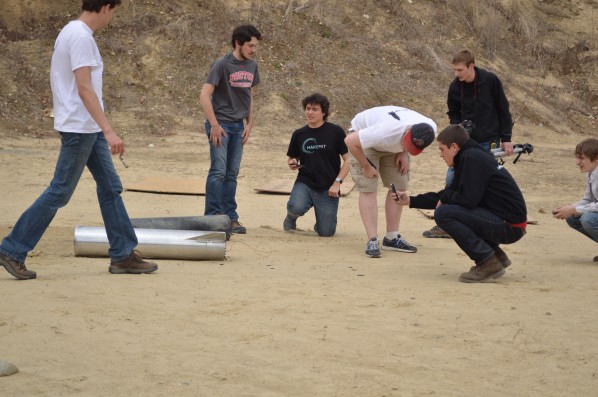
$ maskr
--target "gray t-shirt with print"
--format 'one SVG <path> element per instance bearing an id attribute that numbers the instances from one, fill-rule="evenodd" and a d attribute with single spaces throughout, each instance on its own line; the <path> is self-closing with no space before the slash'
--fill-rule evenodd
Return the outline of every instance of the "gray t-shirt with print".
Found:
<path id="1" fill-rule="evenodd" d="M 240 121 L 246 118 L 249 113 L 251 101 L 251 88 L 257 85 L 260 81 L 257 63 L 253 60 L 238 60 L 231 52 L 214 62 L 205 82 L 215 86 L 212 98 L 212 103 L 217 121 L 230 122 Z"/>

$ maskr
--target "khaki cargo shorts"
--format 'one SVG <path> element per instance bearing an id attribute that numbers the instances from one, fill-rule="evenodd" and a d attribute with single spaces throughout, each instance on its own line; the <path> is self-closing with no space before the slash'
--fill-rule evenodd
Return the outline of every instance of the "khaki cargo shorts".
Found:
<path id="1" fill-rule="evenodd" d="M 395 161 L 396 153 L 379 151 L 369 148 L 364 150 L 365 155 L 374 165 L 377 170 L 384 187 L 390 187 L 391 182 L 396 186 L 397 190 L 403 191 L 408 189 L 409 173 L 402 175 L 395 165 Z M 377 192 L 378 186 L 378 178 L 368 178 L 363 175 L 363 170 L 361 166 L 350 153 L 349 163 L 350 161 L 350 174 L 359 192 Z"/>

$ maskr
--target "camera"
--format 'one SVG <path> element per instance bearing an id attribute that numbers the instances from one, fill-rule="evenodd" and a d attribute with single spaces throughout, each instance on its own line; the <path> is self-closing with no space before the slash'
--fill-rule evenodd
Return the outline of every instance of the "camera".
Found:
<path id="1" fill-rule="evenodd" d="M 475 127 L 475 123 L 471 120 L 464 120 L 461 124 L 468 133 L 470 135 L 471 135 Z"/>

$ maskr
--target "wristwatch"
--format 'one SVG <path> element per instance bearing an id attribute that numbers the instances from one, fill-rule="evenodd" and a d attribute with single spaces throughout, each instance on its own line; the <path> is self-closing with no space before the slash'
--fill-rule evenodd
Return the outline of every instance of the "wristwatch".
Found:
<path id="1" fill-rule="evenodd" d="M 336 179 L 335 177 L 335 182 L 339 182 L 337 183 L 342 184 L 343 180 L 342 179 L 337 177 Z"/>

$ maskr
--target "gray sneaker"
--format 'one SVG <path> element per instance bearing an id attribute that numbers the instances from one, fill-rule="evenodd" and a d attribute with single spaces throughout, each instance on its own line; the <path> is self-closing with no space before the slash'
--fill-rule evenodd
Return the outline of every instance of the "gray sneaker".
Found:
<path id="1" fill-rule="evenodd" d="M 365 252 L 367 256 L 373 258 L 377 258 L 381 256 L 381 253 L 378 239 L 374 237 L 375 238 L 372 238 L 367 242 Z"/>
<path id="2" fill-rule="evenodd" d="M 423 232 L 423 236 L 429 238 L 452 238 L 451 236 L 438 226 L 437 225 L 428 230 L 427 230 Z"/>

